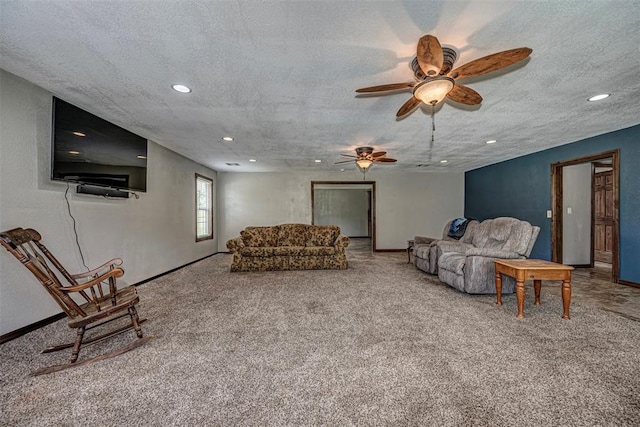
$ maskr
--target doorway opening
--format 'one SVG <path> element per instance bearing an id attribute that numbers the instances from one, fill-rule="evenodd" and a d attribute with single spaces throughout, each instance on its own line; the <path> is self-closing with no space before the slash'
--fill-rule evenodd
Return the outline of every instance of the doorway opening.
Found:
<path id="1" fill-rule="evenodd" d="M 597 154 L 551 164 L 551 190 L 553 215 L 551 224 L 552 242 L 552 261 L 575 266 L 591 268 L 594 274 L 618 284 L 619 264 L 618 248 L 619 236 L 619 150 L 613 150 Z"/>
<path id="2" fill-rule="evenodd" d="M 336 225 L 340 227 L 341 232 L 352 239 L 352 245 L 371 252 L 375 251 L 376 245 L 375 181 L 311 181 L 312 225 Z"/>

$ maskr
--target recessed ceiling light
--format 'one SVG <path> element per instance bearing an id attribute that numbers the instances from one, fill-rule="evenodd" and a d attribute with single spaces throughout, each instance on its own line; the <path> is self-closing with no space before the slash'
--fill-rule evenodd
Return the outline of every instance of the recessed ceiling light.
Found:
<path id="1" fill-rule="evenodd" d="M 179 84 L 175 84 L 171 87 L 176 91 L 177 91 L 181 93 L 190 93 L 192 90 L 188 87 L 184 85 Z"/>
<path id="2" fill-rule="evenodd" d="M 319 159 L 317 159 L 313 161 L 316 163 L 320 163 L 323 161 Z"/>
<path id="3" fill-rule="evenodd" d="M 497 142 L 497 140 L 490 140 L 486 141 L 486 144 L 493 144 Z"/>
<path id="4" fill-rule="evenodd" d="M 77 151 L 69 151 L 69 154 L 75 155 L 79 155 L 81 153 Z"/>
<path id="5" fill-rule="evenodd" d="M 611 95 L 609 94 L 601 94 L 593 96 L 589 98 L 588 97 L 588 101 L 597 101 L 602 100 L 609 97 Z"/>
<path id="6" fill-rule="evenodd" d="M 346 170 L 343 168 L 341 168 L 340 171 L 343 172 Z"/>
<path id="7" fill-rule="evenodd" d="M 84 137 L 87 135 L 84 133 L 79 131 L 75 131 L 71 133 L 74 133 L 72 134 L 80 137 Z"/>
<path id="8" fill-rule="evenodd" d="M 230 136 L 226 136 L 221 138 L 225 141 L 231 142 L 229 141 L 234 141 L 234 138 Z"/>
<path id="9" fill-rule="evenodd" d="M 249 162 L 257 162 L 257 160 L 255 159 L 249 159 Z"/>
<path id="10" fill-rule="evenodd" d="M 140 159 L 147 159 L 147 156 L 143 155 L 138 155 L 137 158 Z"/>
<path id="11" fill-rule="evenodd" d="M 448 160 L 441 160 L 440 163 L 445 164 L 443 163 L 448 163 Z"/>

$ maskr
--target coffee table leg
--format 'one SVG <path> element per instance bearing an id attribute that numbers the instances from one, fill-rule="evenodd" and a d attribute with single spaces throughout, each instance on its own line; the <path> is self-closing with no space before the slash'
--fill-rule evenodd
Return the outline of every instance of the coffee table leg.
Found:
<path id="1" fill-rule="evenodd" d="M 569 309 L 570 305 L 571 295 L 571 280 L 563 280 L 562 287 L 563 312 L 564 311 L 562 318 L 565 319 L 570 319 Z"/>
<path id="2" fill-rule="evenodd" d="M 535 301 L 535 305 L 538 306 L 540 305 L 541 282 L 541 281 L 542 280 L 534 280 Z"/>
<path id="3" fill-rule="evenodd" d="M 500 273 L 496 271 L 495 276 L 496 298 L 496 304 L 498 305 L 502 305 L 501 295 L 502 291 L 502 284 L 501 273 Z"/>
<path id="4" fill-rule="evenodd" d="M 516 289 L 517 301 L 518 311 L 517 318 L 524 318 L 523 309 L 524 309 L 525 291 L 525 285 L 524 281 L 517 281 L 516 284 Z"/>

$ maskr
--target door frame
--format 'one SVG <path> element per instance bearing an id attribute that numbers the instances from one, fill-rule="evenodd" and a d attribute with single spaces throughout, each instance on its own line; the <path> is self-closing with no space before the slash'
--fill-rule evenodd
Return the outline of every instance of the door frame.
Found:
<path id="1" fill-rule="evenodd" d="M 315 186 L 320 185 L 324 186 L 327 185 L 331 186 L 333 185 L 337 186 L 356 185 L 365 189 L 364 186 L 368 185 L 371 187 L 366 189 L 371 189 L 371 198 L 370 202 L 371 204 L 372 242 L 372 251 L 376 252 L 376 237 L 377 233 L 376 226 L 376 181 L 311 181 L 311 224 L 314 224 L 314 209 L 315 203 L 314 194 Z"/>
<path id="2" fill-rule="evenodd" d="M 592 163 L 596 161 L 611 158 L 613 171 L 613 210 L 614 218 L 612 242 L 612 266 L 611 281 L 618 284 L 619 266 L 619 149 L 558 162 L 551 164 L 551 203 L 552 209 L 551 232 L 551 246 L 552 252 L 551 261 L 561 263 L 563 256 L 562 247 L 563 225 L 563 167 L 587 163 Z M 593 229 L 593 219 L 594 202 L 592 196 L 592 216 L 591 221 Z M 591 257 L 593 257 L 593 240 L 594 236 L 592 231 L 591 237 L 592 253 Z M 592 167 L 592 178 L 593 176 L 593 165 Z"/>

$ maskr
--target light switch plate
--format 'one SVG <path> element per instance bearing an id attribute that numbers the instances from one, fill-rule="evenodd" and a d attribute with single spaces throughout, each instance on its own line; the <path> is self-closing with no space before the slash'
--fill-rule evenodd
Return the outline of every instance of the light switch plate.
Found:
<path id="1" fill-rule="evenodd" d="M 547 210 L 546 213 L 546 217 L 548 218 L 552 218 L 552 212 L 551 210 Z"/>

